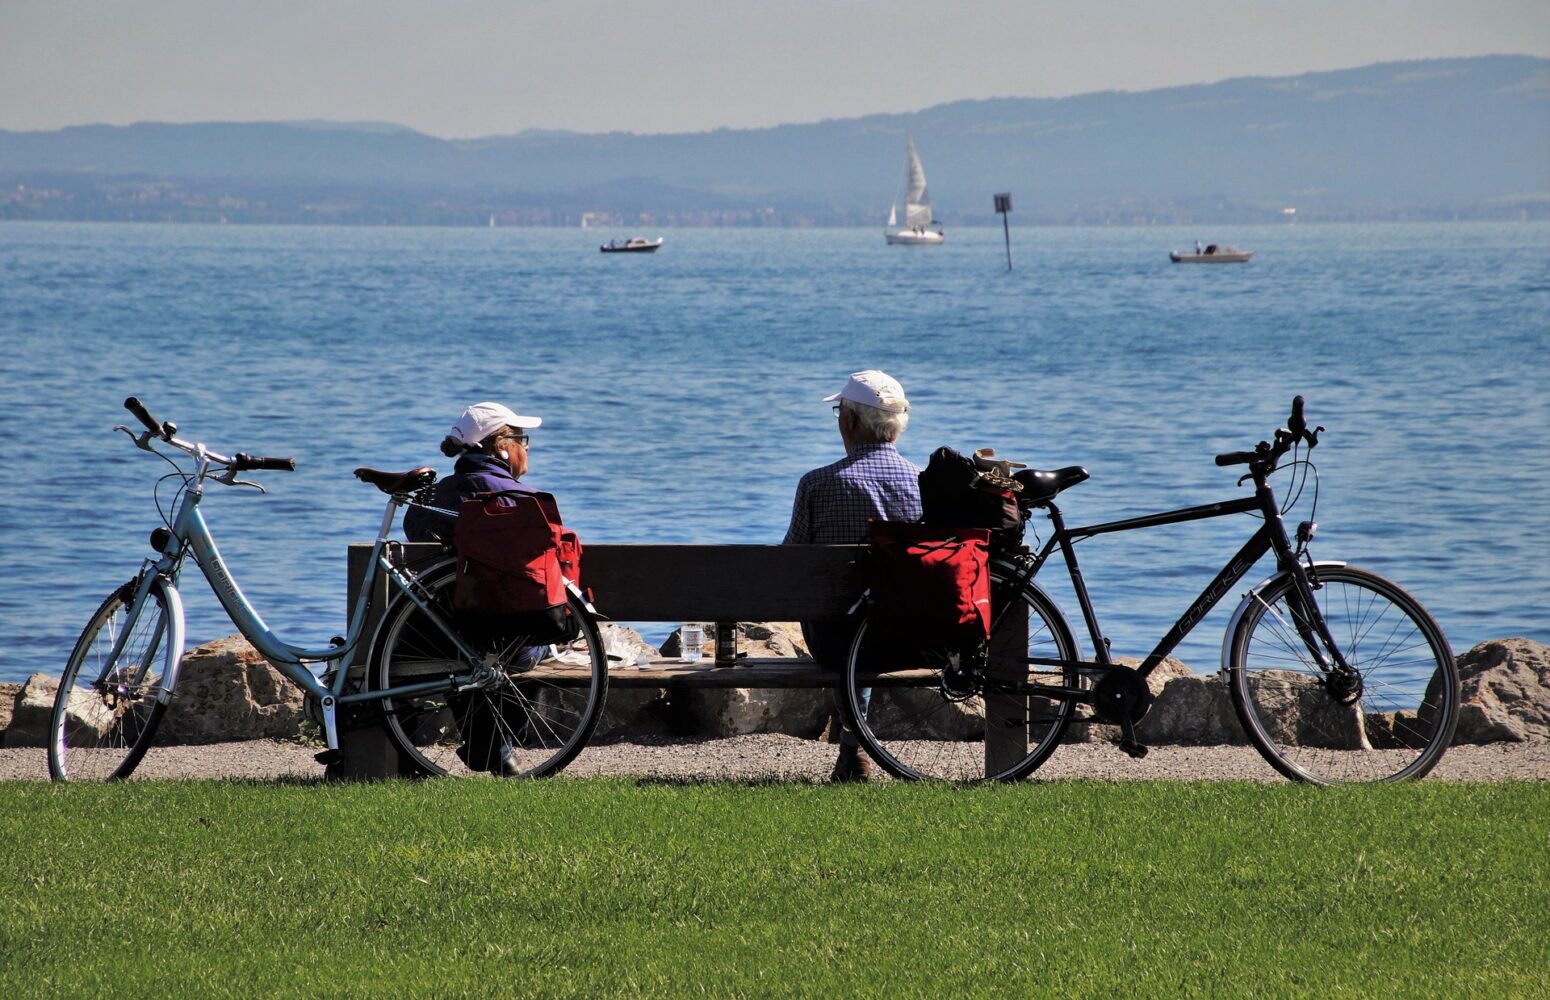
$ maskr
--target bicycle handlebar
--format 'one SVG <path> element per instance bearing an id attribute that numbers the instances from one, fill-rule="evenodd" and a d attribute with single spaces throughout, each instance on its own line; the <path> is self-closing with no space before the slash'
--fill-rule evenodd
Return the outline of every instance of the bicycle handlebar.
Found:
<path id="1" fill-rule="evenodd" d="M 1276 429 L 1274 436 L 1274 444 L 1262 440 L 1254 451 L 1241 451 L 1218 454 L 1215 458 L 1215 464 L 1220 467 L 1248 464 L 1253 472 L 1267 473 L 1275 467 L 1277 460 L 1299 442 L 1305 442 L 1310 450 L 1318 444 L 1318 435 L 1325 429 L 1321 426 L 1309 431 L 1304 414 L 1304 396 L 1298 395 L 1292 399 L 1291 410 L 1286 427 Z"/>
<path id="2" fill-rule="evenodd" d="M 124 401 L 124 407 L 148 429 L 151 435 L 161 439 L 176 448 L 190 454 L 201 454 L 211 462 L 228 467 L 230 474 L 250 470 L 295 471 L 296 463 L 294 458 L 252 456 L 240 452 L 229 458 L 204 448 L 202 444 L 188 442 L 176 437 L 176 424 L 158 422 L 138 398 L 131 396 Z M 135 440 L 142 449 L 154 451 L 147 444 L 148 437 L 140 437 Z M 229 475 L 218 480 L 231 485 Z M 128 428 L 120 427 L 115 429 L 128 432 Z"/>

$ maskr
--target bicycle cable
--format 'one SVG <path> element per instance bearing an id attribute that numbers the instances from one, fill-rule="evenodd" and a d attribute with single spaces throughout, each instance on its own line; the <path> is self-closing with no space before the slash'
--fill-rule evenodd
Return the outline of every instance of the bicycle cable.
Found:
<path id="1" fill-rule="evenodd" d="M 147 445 L 146 449 L 172 466 L 174 471 L 159 477 L 153 485 L 153 501 L 164 526 L 171 530 L 173 526 L 167 513 L 163 510 L 159 496 L 159 490 L 162 483 L 169 479 L 176 477 L 181 478 L 181 483 L 170 504 L 171 509 L 175 511 L 182 493 L 187 487 L 188 483 L 193 477 L 179 466 L 172 458 L 158 450 Z"/>
<path id="2" fill-rule="evenodd" d="M 169 473 L 157 479 L 153 487 L 153 499 L 159 516 L 164 526 L 171 530 L 172 523 L 168 513 L 163 509 L 159 495 L 159 490 L 162 483 L 169 479 L 181 477 L 182 481 L 171 499 L 169 506 L 171 510 L 175 511 L 182 494 L 187 487 L 189 477 L 180 470 L 177 472 Z"/>

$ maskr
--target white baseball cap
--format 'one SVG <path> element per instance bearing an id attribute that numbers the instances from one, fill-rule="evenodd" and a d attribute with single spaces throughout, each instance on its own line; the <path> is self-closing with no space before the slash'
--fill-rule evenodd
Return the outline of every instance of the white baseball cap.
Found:
<path id="1" fill-rule="evenodd" d="M 903 413 L 909 411 L 909 404 L 899 382 L 880 370 L 866 370 L 851 374 L 846 384 L 840 392 L 824 398 L 823 402 L 832 402 L 843 399 L 895 413 Z"/>
<path id="2" fill-rule="evenodd" d="M 452 427 L 451 435 L 466 444 L 476 446 L 491 434 L 507 425 L 525 429 L 536 428 L 541 425 L 541 417 L 518 415 L 502 404 L 488 401 L 474 404 L 467 408 Z"/>

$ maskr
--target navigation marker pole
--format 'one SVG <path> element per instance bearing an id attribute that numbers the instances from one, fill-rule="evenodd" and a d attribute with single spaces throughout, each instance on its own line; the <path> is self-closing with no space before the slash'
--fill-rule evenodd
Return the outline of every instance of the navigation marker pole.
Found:
<path id="1" fill-rule="evenodd" d="M 1008 270 L 1012 271 L 1012 260 L 1010 250 L 1010 243 L 1008 221 L 1008 215 L 1012 208 L 1011 193 L 996 193 L 994 197 L 995 211 L 1003 215 L 1003 224 L 1006 246 Z"/>

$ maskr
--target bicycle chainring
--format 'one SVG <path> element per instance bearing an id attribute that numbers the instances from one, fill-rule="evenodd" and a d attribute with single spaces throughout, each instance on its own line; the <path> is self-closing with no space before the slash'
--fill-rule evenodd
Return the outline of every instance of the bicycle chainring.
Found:
<path id="1" fill-rule="evenodd" d="M 1151 707 L 1153 696 L 1144 678 L 1135 669 L 1124 666 L 1114 666 L 1102 675 L 1095 684 L 1093 692 L 1093 706 L 1099 718 L 1110 724 L 1121 724 L 1127 712 L 1132 723 L 1140 721 Z"/>

